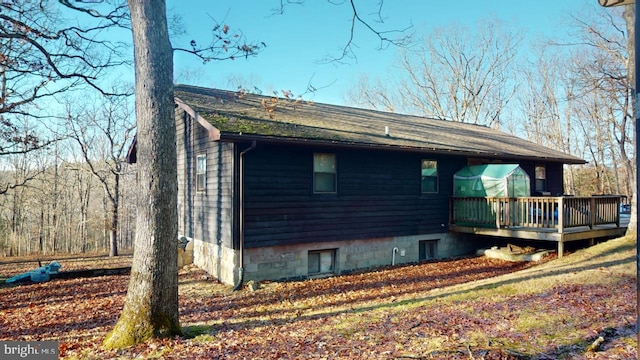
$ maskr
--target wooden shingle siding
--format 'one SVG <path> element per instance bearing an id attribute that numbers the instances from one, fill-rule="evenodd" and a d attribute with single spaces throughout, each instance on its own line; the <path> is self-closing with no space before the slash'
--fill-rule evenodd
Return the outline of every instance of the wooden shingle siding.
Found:
<path id="1" fill-rule="evenodd" d="M 234 144 L 230 143 L 211 142 L 205 129 L 195 123 L 188 115 L 181 111 L 176 114 L 178 161 L 178 193 L 179 233 L 185 236 L 216 244 L 224 244 L 230 248 L 232 241 L 232 216 L 234 196 L 233 168 L 234 164 Z M 207 161 L 206 184 L 205 191 L 196 191 L 196 161 L 197 155 L 206 155 Z"/>
<path id="2" fill-rule="evenodd" d="M 187 211 L 189 202 L 192 196 L 191 192 L 195 190 L 193 180 L 188 171 L 192 168 L 193 164 L 191 139 L 192 123 L 183 111 L 176 109 L 175 113 L 176 123 L 177 170 L 178 190 L 178 233 L 184 236 L 193 237 L 192 218 L 192 213 Z"/>
<path id="3" fill-rule="evenodd" d="M 232 231 L 233 187 L 232 175 L 233 171 L 233 149 L 234 145 L 230 143 L 208 142 L 207 157 L 206 191 L 193 191 L 193 205 L 195 216 L 194 221 L 195 237 L 206 242 L 231 246 Z M 195 170 L 193 170 L 193 176 L 195 180 Z"/>
<path id="4" fill-rule="evenodd" d="M 535 186 L 535 168 L 536 164 L 544 164 L 546 169 L 547 190 L 551 196 L 560 196 L 564 193 L 563 164 L 556 162 L 550 162 L 546 163 L 542 162 L 522 162 L 518 165 L 530 176 L 530 181 L 531 195 L 535 195 L 536 191 Z"/>
<path id="5" fill-rule="evenodd" d="M 466 164 L 466 159 L 459 157 L 428 156 L 423 154 L 413 153 L 353 150 L 333 150 L 296 147 L 258 145 L 257 149 L 246 156 L 245 247 L 254 247 L 340 240 L 375 238 L 443 232 L 446 228 L 448 217 L 448 200 L 452 193 L 451 180 L 453 173 Z M 324 152 L 335 153 L 337 157 L 337 194 L 313 194 L 312 187 L 313 152 Z M 436 194 L 420 194 L 421 162 L 425 158 L 439 160 L 440 191 Z"/>

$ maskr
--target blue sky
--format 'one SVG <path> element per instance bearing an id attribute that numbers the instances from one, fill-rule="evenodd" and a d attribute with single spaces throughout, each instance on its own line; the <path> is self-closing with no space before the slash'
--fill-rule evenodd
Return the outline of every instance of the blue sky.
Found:
<path id="1" fill-rule="evenodd" d="M 372 78 L 384 75 L 393 65 L 398 53 L 397 49 L 378 50 L 379 42 L 370 32 L 361 27 L 356 29 L 355 38 L 357 60 L 346 64 L 320 63 L 326 56 L 338 56 L 349 35 L 349 21 L 352 14 L 348 0 L 341 5 L 333 5 L 325 0 L 306 0 L 304 5 L 288 5 L 282 15 L 273 15 L 273 9 L 279 6 L 280 0 L 241 1 L 235 0 L 167 0 L 168 12 L 180 14 L 187 34 L 173 40 L 174 46 L 187 44 L 192 39 L 205 43 L 214 20 L 230 26 L 232 30 L 241 30 L 247 39 L 265 42 L 268 46 L 256 57 L 203 64 L 192 56 L 177 54 L 175 58 L 176 82 L 233 90 L 234 78 L 258 87 L 266 94 L 282 89 L 290 90 L 296 95 L 304 92 L 309 82 L 321 90 L 304 98 L 309 100 L 344 105 L 344 95 L 364 73 Z M 434 27 L 440 27 L 455 23 L 472 27 L 480 20 L 499 19 L 506 25 L 519 30 L 525 37 L 525 42 L 552 36 L 561 36 L 568 31 L 567 23 L 571 16 L 577 16 L 588 7 L 599 7 L 597 0 L 512 0 L 460 0 L 456 1 L 416 0 L 395 0 L 383 2 L 384 24 L 378 26 L 382 29 L 402 29 L 412 24 L 411 32 L 417 35 L 428 35 Z M 363 7 L 359 12 L 369 20 L 377 6 L 365 7 L 365 3 L 375 4 L 379 1 L 357 0 L 355 5 Z"/>

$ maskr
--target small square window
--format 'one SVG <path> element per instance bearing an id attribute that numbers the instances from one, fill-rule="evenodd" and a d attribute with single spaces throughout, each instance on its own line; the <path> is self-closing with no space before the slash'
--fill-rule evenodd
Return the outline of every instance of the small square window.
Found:
<path id="1" fill-rule="evenodd" d="M 334 273 L 335 265 L 335 259 L 336 249 L 331 249 L 327 250 L 308 251 L 308 275 L 329 274 Z"/>
<path id="2" fill-rule="evenodd" d="M 207 166 L 206 155 L 198 155 L 196 163 L 196 191 L 206 191 L 206 172 Z"/>
<path id="3" fill-rule="evenodd" d="M 422 160 L 421 171 L 421 193 L 438 193 L 438 164 L 436 160 Z"/>
<path id="4" fill-rule="evenodd" d="M 313 178 L 313 185 L 314 193 L 337 193 L 337 179 L 336 154 L 314 153 L 313 164 L 313 169 L 314 173 Z"/>
<path id="5" fill-rule="evenodd" d="M 429 260 L 436 259 L 437 255 L 437 240 L 424 240 L 419 242 L 419 261 L 424 261 Z"/>

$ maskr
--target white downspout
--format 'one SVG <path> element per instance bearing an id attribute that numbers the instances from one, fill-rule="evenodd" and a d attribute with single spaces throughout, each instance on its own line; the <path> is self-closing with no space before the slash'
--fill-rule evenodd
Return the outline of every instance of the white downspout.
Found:
<path id="1" fill-rule="evenodd" d="M 392 266 L 396 265 L 395 264 L 395 255 L 398 251 L 399 249 L 396 247 L 394 247 L 392 251 Z"/>

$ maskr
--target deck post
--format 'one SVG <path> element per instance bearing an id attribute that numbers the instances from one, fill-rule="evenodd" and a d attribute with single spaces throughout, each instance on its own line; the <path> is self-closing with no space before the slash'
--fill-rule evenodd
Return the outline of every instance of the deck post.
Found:
<path id="1" fill-rule="evenodd" d="M 454 224 L 454 199 L 455 198 L 451 197 L 449 199 L 449 220 L 448 225 L 450 226 Z"/>
<path id="2" fill-rule="evenodd" d="M 557 201 L 558 201 L 558 206 L 557 210 L 558 216 L 558 233 L 562 234 L 564 232 L 565 222 L 565 217 L 564 204 L 563 197 L 559 197 Z"/>
<path id="3" fill-rule="evenodd" d="M 592 196 L 589 200 L 590 200 L 590 221 L 589 226 L 592 230 L 593 229 L 596 223 L 596 211 L 597 213 L 596 205 L 596 201 L 595 197 Z"/>
<path id="4" fill-rule="evenodd" d="M 558 240 L 558 248 L 557 255 L 558 253 L 558 258 L 562 258 L 563 256 L 564 247 L 564 243 L 561 239 L 559 242 Z"/>
<path id="5" fill-rule="evenodd" d="M 620 227 L 620 217 L 621 213 L 620 212 L 620 207 L 621 199 L 619 196 L 616 200 L 616 205 L 615 203 L 616 211 L 616 227 Z"/>

